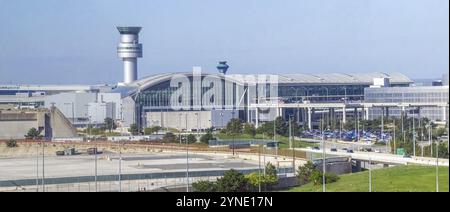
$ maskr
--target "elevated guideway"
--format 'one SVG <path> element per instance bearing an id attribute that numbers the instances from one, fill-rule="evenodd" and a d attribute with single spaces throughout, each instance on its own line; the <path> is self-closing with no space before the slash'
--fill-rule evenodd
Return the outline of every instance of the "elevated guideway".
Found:
<path id="1" fill-rule="evenodd" d="M 333 152 L 329 149 L 326 149 L 325 153 L 328 155 L 333 155 L 337 156 L 348 157 L 354 160 L 367 162 L 370 161 L 376 163 L 388 164 L 393 165 L 406 165 L 410 164 L 423 165 L 434 166 L 437 162 L 439 166 L 444 166 L 449 167 L 449 159 L 440 159 L 424 157 L 412 157 L 410 158 L 397 155 L 387 154 L 382 153 L 364 152 L 358 152 L 350 153 L 338 151 L 339 152 Z M 317 150 L 301 148 L 298 150 L 310 153 L 322 154 L 324 150 Z"/>

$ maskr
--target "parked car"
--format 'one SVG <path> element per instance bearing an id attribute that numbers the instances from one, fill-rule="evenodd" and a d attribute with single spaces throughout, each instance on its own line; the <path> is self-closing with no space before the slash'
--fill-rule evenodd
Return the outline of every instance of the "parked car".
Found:
<path id="1" fill-rule="evenodd" d="M 331 152 L 337 152 L 337 148 L 331 148 Z"/>
<path id="2" fill-rule="evenodd" d="M 320 148 L 318 147 L 314 147 L 311 149 L 316 150 L 320 150 Z"/>
<path id="3" fill-rule="evenodd" d="M 56 155 L 59 156 L 64 156 L 65 155 L 65 151 L 56 151 Z"/>
<path id="4" fill-rule="evenodd" d="M 348 148 L 347 153 L 354 153 L 354 151 L 350 149 L 349 150 Z"/>

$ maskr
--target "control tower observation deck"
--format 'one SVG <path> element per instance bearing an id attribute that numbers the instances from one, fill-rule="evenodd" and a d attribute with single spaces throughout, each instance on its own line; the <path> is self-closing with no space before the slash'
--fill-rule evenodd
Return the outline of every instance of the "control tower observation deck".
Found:
<path id="1" fill-rule="evenodd" d="M 129 84 L 137 80 L 138 76 L 137 69 L 137 58 L 143 58 L 143 46 L 139 42 L 139 34 L 142 28 L 140 27 L 117 27 L 117 28 L 121 35 L 121 39 L 120 43 L 117 48 L 117 53 L 119 58 L 122 58 L 124 65 L 124 84 Z"/>

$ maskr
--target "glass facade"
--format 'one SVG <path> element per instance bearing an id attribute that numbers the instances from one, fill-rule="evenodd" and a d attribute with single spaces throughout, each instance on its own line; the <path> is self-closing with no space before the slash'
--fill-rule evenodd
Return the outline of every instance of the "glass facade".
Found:
<path id="1" fill-rule="evenodd" d="M 449 86 L 424 86 L 422 87 L 390 88 L 367 88 L 365 91 L 365 102 L 370 103 L 396 103 L 400 104 L 405 103 L 428 103 L 447 104 L 447 107 L 420 107 L 418 112 L 413 114 L 409 111 L 419 108 L 405 108 L 409 116 L 422 117 L 426 117 L 434 121 L 447 121 L 449 110 L 448 106 L 449 98 Z M 369 111 L 369 118 L 373 119 L 381 117 L 383 109 L 375 108 Z M 389 108 L 386 115 L 396 117 L 400 117 L 402 112 L 402 108 Z"/>

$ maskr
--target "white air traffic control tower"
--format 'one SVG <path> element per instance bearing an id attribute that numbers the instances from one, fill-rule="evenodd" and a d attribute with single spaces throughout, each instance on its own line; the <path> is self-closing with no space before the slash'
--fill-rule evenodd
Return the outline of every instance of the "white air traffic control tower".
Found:
<path id="1" fill-rule="evenodd" d="M 124 80 L 123 84 L 128 84 L 133 82 L 137 80 L 137 58 L 143 58 L 143 46 L 139 42 L 139 34 L 142 28 L 140 27 L 117 27 L 121 35 L 121 41 L 117 48 L 118 57 L 123 59 L 124 65 Z"/>

